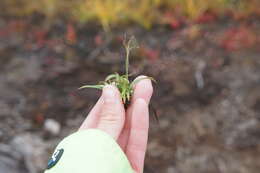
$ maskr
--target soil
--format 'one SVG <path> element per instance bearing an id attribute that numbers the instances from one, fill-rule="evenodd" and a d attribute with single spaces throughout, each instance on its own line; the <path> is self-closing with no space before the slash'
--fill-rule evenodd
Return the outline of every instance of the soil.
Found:
<path id="1" fill-rule="evenodd" d="M 53 25 L 48 25 L 35 19 L 0 19 L 0 151 L 0 162 L 2 157 L 9 153 L 8 158 L 17 161 L 17 172 L 40 172 L 45 168 L 48 158 L 58 141 L 78 128 L 93 105 L 98 99 L 100 92 L 95 90 L 86 90 L 78 91 L 77 88 L 85 84 L 95 84 L 114 71 L 124 73 L 124 52 L 122 46 L 122 39 L 125 33 L 135 36 L 141 45 L 139 50 L 133 53 L 130 70 L 134 75 L 143 74 L 154 77 L 158 82 L 154 85 L 154 93 L 151 104 L 155 109 L 159 117 L 159 124 L 154 120 L 151 113 L 151 120 L 149 141 L 144 173 L 220 173 L 258 173 L 260 169 L 260 35 L 260 17 L 251 17 L 243 20 L 221 19 L 209 23 L 188 25 L 175 29 L 165 26 L 156 26 L 150 30 L 146 30 L 137 26 L 117 28 L 108 34 L 94 24 L 82 25 L 77 25 L 68 32 L 66 21 L 56 21 Z M 24 145 L 38 146 L 30 150 L 37 150 L 42 147 L 43 152 L 28 159 L 35 163 L 30 166 L 27 156 L 23 152 L 21 157 L 16 157 L 4 148 L 20 145 L 17 138 L 24 139 Z M 44 125 L 47 119 L 53 119 L 61 128 L 58 134 L 54 134 L 47 130 Z M 37 137 L 38 144 L 32 145 L 27 142 L 34 142 Z M 0 173 L 4 170 L 1 162 L 0 167 Z"/>

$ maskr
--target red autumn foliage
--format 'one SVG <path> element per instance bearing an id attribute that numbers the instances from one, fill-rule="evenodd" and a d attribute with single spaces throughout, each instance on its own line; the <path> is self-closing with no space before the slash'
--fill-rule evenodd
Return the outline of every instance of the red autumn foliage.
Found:
<path id="1" fill-rule="evenodd" d="M 46 45 L 50 48 L 54 48 L 54 47 L 62 44 L 62 40 L 60 39 L 49 39 L 46 43 Z"/>
<path id="2" fill-rule="evenodd" d="M 170 24 L 171 28 L 173 29 L 177 29 L 181 26 L 181 22 L 177 20 L 172 20 Z"/>
<path id="3" fill-rule="evenodd" d="M 10 32 L 20 32 L 24 31 L 26 27 L 26 23 L 22 20 L 11 20 L 8 24 L 8 28 Z"/>
<path id="4" fill-rule="evenodd" d="M 37 113 L 34 118 L 35 123 L 39 125 L 43 124 L 44 120 L 45 119 L 43 114 L 41 113 Z"/>
<path id="5" fill-rule="evenodd" d="M 255 45 L 256 41 L 256 35 L 249 29 L 244 26 L 241 26 L 243 27 L 229 29 L 224 35 L 224 39 L 221 42 L 221 46 L 225 48 L 226 50 L 230 51 L 234 51 L 239 50 L 245 48 L 249 48 Z"/>
<path id="6" fill-rule="evenodd" d="M 124 37 L 122 35 L 118 35 L 117 37 L 116 35 L 116 41 L 121 44 L 123 44 L 124 40 Z"/>
<path id="7" fill-rule="evenodd" d="M 144 46 L 141 50 L 142 55 L 147 58 L 147 59 L 151 61 L 155 61 L 155 60 L 159 59 L 160 55 L 160 51 L 157 49 L 153 49 L 145 47 Z"/>
<path id="8" fill-rule="evenodd" d="M 8 22 L 6 26 L 2 28 L 0 28 L 0 37 L 3 37 L 8 36 L 14 32 L 21 32 L 25 31 L 25 29 L 27 25 L 23 20 L 10 20 L 12 21 Z"/>
<path id="9" fill-rule="evenodd" d="M 75 44 L 77 40 L 76 31 L 75 32 L 75 28 L 71 23 L 67 25 L 66 40 L 69 44 Z"/>
<path id="10" fill-rule="evenodd" d="M 210 66 L 216 69 L 217 69 L 223 66 L 224 64 L 224 59 L 219 57 L 215 57 L 215 59 L 214 57 L 210 63 Z"/>
<path id="11" fill-rule="evenodd" d="M 206 12 L 204 13 L 198 17 L 195 21 L 196 23 L 200 24 L 212 22 L 217 19 L 216 13 L 215 15 L 213 12 Z"/>
<path id="12" fill-rule="evenodd" d="M 47 40 L 46 39 L 48 32 L 45 30 L 38 30 L 40 31 L 35 31 L 34 34 L 33 34 L 36 41 L 37 48 L 38 47 L 43 47 L 46 43 Z"/>
<path id="13" fill-rule="evenodd" d="M 166 22 L 166 24 L 168 24 L 172 29 L 176 29 L 180 28 L 183 22 L 181 22 L 181 20 L 176 18 L 172 12 L 167 12 L 164 14 L 164 18 Z"/>
<path id="14" fill-rule="evenodd" d="M 97 34 L 94 38 L 94 42 L 96 46 L 98 46 L 102 45 L 104 41 L 101 35 Z"/>
<path id="15" fill-rule="evenodd" d="M 4 37 L 9 35 L 9 30 L 6 28 L 0 28 L 0 37 Z"/>

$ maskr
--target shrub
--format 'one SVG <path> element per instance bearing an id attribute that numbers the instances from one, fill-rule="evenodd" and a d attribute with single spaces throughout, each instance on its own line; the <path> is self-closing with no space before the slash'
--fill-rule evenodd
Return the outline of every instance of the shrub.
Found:
<path id="1" fill-rule="evenodd" d="M 247 15 L 257 11 L 259 12 L 260 4 L 260 0 L 65 0 L 21 0 L 1 0 L 0 14 L 15 16 L 28 16 L 35 12 L 43 14 L 49 18 L 64 16 L 83 22 L 93 21 L 97 21 L 107 30 L 113 25 L 129 23 L 137 23 L 147 28 L 148 28 L 155 23 L 161 23 L 163 20 L 166 12 L 170 12 L 174 15 L 179 16 L 184 16 L 189 19 L 195 19 L 204 13 L 209 10 L 219 14 L 227 10 L 236 12 L 240 14 Z"/>

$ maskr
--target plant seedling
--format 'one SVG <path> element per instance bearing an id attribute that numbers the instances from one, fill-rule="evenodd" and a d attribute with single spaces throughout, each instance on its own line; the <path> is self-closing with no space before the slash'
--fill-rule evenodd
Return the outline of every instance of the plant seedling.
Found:
<path id="1" fill-rule="evenodd" d="M 155 81 L 153 78 L 149 77 L 144 77 L 136 79 L 132 81 L 129 80 L 129 57 L 131 50 L 138 48 L 138 44 L 134 36 L 133 36 L 128 40 L 125 39 L 123 44 L 125 48 L 126 53 L 125 68 L 125 74 L 121 75 L 117 73 L 111 74 L 106 77 L 104 81 L 100 81 L 99 84 L 95 85 L 85 85 L 79 88 L 80 89 L 89 88 L 93 88 L 102 90 L 105 85 L 113 85 L 117 87 L 119 91 L 125 108 L 127 108 L 130 103 L 131 98 L 133 93 L 133 88 L 135 84 L 144 79 L 150 79 L 155 82 Z"/>

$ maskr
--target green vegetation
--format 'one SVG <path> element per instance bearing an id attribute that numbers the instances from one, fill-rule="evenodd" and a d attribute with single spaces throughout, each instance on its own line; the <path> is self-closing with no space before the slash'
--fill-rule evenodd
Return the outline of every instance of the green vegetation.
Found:
<path id="1" fill-rule="evenodd" d="M 1 0 L 1 8 L 0 6 L 1 13 L 14 16 L 27 16 L 36 12 L 43 14 L 49 18 L 60 16 L 83 22 L 94 21 L 98 21 L 105 29 L 109 29 L 112 26 L 119 23 L 122 24 L 131 22 L 138 23 L 147 28 L 148 28 L 153 24 L 159 24 L 167 22 L 165 15 L 166 13 L 170 13 L 177 18 L 182 16 L 188 19 L 195 19 L 202 15 L 209 10 L 217 14 L 221 14 L 226 11 L 234 12 L 243 15 L 248 15 L 257 12 L 259 13 L 260 1 L 258 0 L 65 0 L 21 0 Z"/>
<path id="2" fill-rule="evenodd" d="M 154 79 L 150 77 L 144 77 L 138 78 L 135 80 L 131 82 L 129 80 L 129 71 L 128 73 L 129 65 L 129 59 L 130 51 L 136 48 L 138 48 L 138 45 L 136 39 L 132 36 L 127 42 L 125 39 L 124 45 L 126 52 L 125 70 L 125 74 L 124 75 L 120 75 L 117 73 L 108 75 L 105 80 L 106 81 L 102 81 L 97 85 L 85 85 L 79 88 L 80 89 L 88 88 L 103 89 L 104 86 L 107 85 L 113 85 L 117 87 L 119 91 L 123 102 L 126 107 L 127 107 L 130 102 L 132 94 L 133 94 L 133 88 L 135 84 L 144 79 L 146 79 L 148 78 L 154 81 Z"/>

